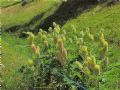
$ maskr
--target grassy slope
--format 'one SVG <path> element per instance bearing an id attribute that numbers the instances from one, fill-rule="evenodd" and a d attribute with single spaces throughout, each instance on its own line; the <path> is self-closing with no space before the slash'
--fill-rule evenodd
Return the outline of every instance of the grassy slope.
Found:
<path id="1" fill-rule="evenodd" d="M 90 27 L 92 33 L 98 33 L 101 28 L 104 28 L 105 30 L 105 35 L 107 39 L 109 42 L 109 52 L 110 64 L 109 69 L 105 74 L 104 72 L 103 77 L 108 81 L 104 84 L 101 84 L 100 89 L 101 90 L 119 90 L 117 89 L 116 88 L 118 84 L 119 86 L 120 82 L 120 69 L 119 71 L 120 65 L 120 45 L 118 45 L 118 43 L 120 40 L 120 11 L 119 7 L 120 9 L 120 4 L 116 5 L 115 5 L 111 7 L 104 7 L 98 6 L 92 10 L 88 11 L 90 12 L 85 12 L 81 15 L 76 18 L 77 19 L 72 19 L 66 23 L 63 27 L 63 28 L 67 30 L 71 30 L 71 24 L 75 25 L 76 29 L 77 27 L 78 33 L 79 35 L 79 31 L 83 30 L 84 32 L 86 28 L 86 27 Z M 113 40 L 113 43 L 109 41 Z M 120 87 L 119 88 L 120 90 Z"/>
<path id="2" fill-rule="evenodd" d="M 13 4 L 20 1 L 21 0 L 0 0 L 0 7 L 5 7 Z"/>
<path id="3" fill-rule="evenodd" d="M 33 58 L 32 52 L 30 50 L 28 46 L 28 42 L 27 44 L 26 40 L 20 39 L 17 37 L 11 37 L 10 35 L 4 34 L 2 35 L 5 37 L 2 37 L 2 47 L 3 45 L 2 50 L 3 54 L 2 55 L 2 62 L 5 66 L 5 71 L 4 78 L 6 86 L 6 89 L 9 90 L 17 90 L 17 85 L 20 79 L 20 74 L 19 76 L 18 70 L 21 66 L 27 62 L 27 60 Z"/>
<path id="4" fill-rule="evenodd" d="M 5 29 L 11 26 L 22 24 L 23 24 L 30 21 L 34 16 L 43 12 L 44 12 L 52 7 L 58 3 L 60 1 L 56 1 L 52 0 L 53 1 L 46 0 L 48 1 L 44 0 L 38 0 L 36 1 L 35 1 L 24 6 L 24 7 L 19 4 L 6 8 L 2 8 L 1 11 L 2 9 L 1 19 L 2 23 L 2 27 Z"/>
<path id="5" fill-rule="evenodd" d="M 120 4 L 107 8 L 102 8 L 99 6 L 94 9 L 95 10 L 90 10 L 89 12 L 85 12 L 81 15 L 76 18 L 71 20 L 66 23 L 63 28 L 64 28 L 67 30 L 71 30 L 71 24 L 74 24 L 78 31 L 85 30 L 86 26 L 87 27 L 93 28 L 91 30 L 92 33 L 97 33 L 101 27 L 104 28 L 105 28 L 105 35 L 108 39 L 112 39 L 116 41 L 118 41 L 120 38 L 119 33 L 120 35 L 120 21 L 119 16 L 120 18 L 120 12 L 119 7 L 120 9 Z M 7 84 L 8 86 L 6 87 L 10 89 L 7 90 L 16 90 L 16 87 L 14 87 L 16 83 L 15 79 L 16 80 L 20 79 L 19 78 L 19 76 L 17 72 L 18 68 L 23 64 L 25 64 L 27 59 L 29 58 L 33 58 L 29 50 L 30 49 L 26 47 L 27 43 L 26 40 L 22 40 L 18 38 L 9 36 L 10 35 L 4 34 L 3 35 L 2 43 L 3 47 L 3 59 L 2 61 L 5 66 L 6 66 L 5 75 L 5 81 Z M 120 47 L 114 43 L 109 43 L 110 45 L 109 53 L 110 61 L 111 65 L 109 67 L 109 71 L 105 73 L 104 77 L 107 79 L 107 83 L 103 84 L 101 84 L 101 90 L 108 90 L 109 87 L 109 90 L 115 90 L 115 88 L 117 84 L 117 79 L 120 80 L 118 77 L 120 75 L 116 72 L 119 72 L 120 73 L 118 68 L 116 67 L 120 65 L 120 60 L 119 62 L 120 56 Z M 70 44 L 69 47 L 66 44 L 66 47 L 71 48 Z M 17 61 L 16 59 L 17 57 Z M 118 83 L 120 83 L 119 81 Z M 73 49 L 74 51 L 74 48 Z M 112 83 L 109 83 L 110 82 Z"/>
<path id="6" fill-rule="evenodd" d="M 17 85 L 20 80 L 20 76 L 18 72 L 18 70 L 22 65 L 26 63 L 28 59 L 30 59 L 34 58 L 34 56 L 32 52 L 30 50 L 27 43 L 26 39 L 21 39 L 15 36 L 14 37 L 9 35 L 5 33 L 3 33 L 2 36 L 2 53 L 3 51 L 2 58 L 2 62 L 5 66 L 5 72 L 4 77 L 6 88 L 8 90 L 18 90 L 18 89 Z M 57 1 L 53 1 L 39 0 L 41 1 L 34 2 L 27 5 L 25 7 L 21 7 L 20 4 L 19 4 L 5 8 L 2 9 L 2 15 L 1 17 L 3 26 L 5 26 L 5 28 L 12 26 L 12 25 L 23 24 L 27 22 L 36 15 L 41 13 L 49 9 L 50 8 L 55 7 L 53 6 L 59 2 Z M 44 18 L 50 15 L 51 13 L 50 14 L 49 12 L 45 14 Z"/>

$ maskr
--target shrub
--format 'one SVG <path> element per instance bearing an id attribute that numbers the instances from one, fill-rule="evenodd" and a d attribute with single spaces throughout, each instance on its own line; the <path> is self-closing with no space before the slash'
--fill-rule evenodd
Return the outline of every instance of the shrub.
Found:
<path id="1" fill-rule="evenodd" d="M 103 49 L 101 50 L 103 50 L 102 54 L 104 55 L 103 60 L 102 62 L 98 64 L 98 57 L 94 55 L 90 52 L 90 48 L 88 46 L 89 44 L 87 45 L 84 40 L 86 37 L 90 39 L 92 41 L 88 42 L 92 45 L 95 44 L 99 45 L 98 44 L 93 42 L 97 42 L 94 37 L 95 36 L 91 34 L 89 28 L 87 28 L 87 32 L 85 34 L 82 30 L 80 33 L 80 36 L 75 33 L 77 33 L 76 29 L 72 24 L 73 30 L 74 31 L 68 32 L 64 31 L 61 30 L 60 26 L 55 23 L 53 23 L 54 30 L 51 27 L 49 28 L 50 34 L 49 34 L 41 29 L 40 30 L 39 34 L 38 32 L 38 37 L 36 37 L 37 41 L 39 41 L 38 47 L 37 48 L 35 44 L 35 40 L 32 39 L 32 45 L 31 47 L 34 53 L 39 55 L 33 60 L 28 60 L 28 65 L 22 66 L 19 71 L 22 73 L 22 78 L 21 82 L 19 86 L 21 88 L 38 89 L 45 89 L 45 88 L 54 90 L 52 89 L 73 90 L 85 90 L 89 89 L 89 85 L 91 87 L 95 87 L 97 90 L 99 87 L 99 77 L 102 70 L 101 69 L 101 65 L 108 65 L 108 58 L 107 54 L 108 50 L 108 44 L 104 37 L 104 35 L 102 31 L 98 37 L 100 37 L 99 41 Z M 70 48 L 66 48 L 68 47 L 66 45 L 71 46 Z M 71 48 L 74 48 L 74 50 L 71 50 Z M 92 82 L 93 84 L 90 83 Z M 40 51 L 39 49 L 40 47 Z M 37 52 L 38 50 L 38 54 Z"/>

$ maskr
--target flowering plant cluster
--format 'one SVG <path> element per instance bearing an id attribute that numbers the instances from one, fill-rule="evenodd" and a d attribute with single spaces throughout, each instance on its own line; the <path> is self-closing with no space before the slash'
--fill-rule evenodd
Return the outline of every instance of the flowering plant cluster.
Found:
<path id="1" fill-rule="evenodd" d="M 26 32 L 27 35 L 28 33 L 28 40 L 31 50 L 36 56 L 37 57 L 33 60 L 29 59 L 28 61 L 28 65 L 24 66 L 21 67 L 19 71 L 23 74 L 23 79 L 21 82 L 20 88 L 26 87 L 27 88 L 32 88 L 32 90 L 36 88 L 41 90 L 46 88 L 67 90 L 86 90 L 90 88 L 91 86 L 96 88 L 97 90 L 99 87 L 99 77 L 104 70 L 107 70 L 107 66 L 109 65 L 109 61 L 107 53 L 108 53 L 108 43 L 105 39 L 104 35 L 104 31 L 105 30 L 101 29 L 97 39 L 96 38 L 90 31 L 90 28 L 86 28 L 86 31 L 82 31 L 78 32 L 77 31 L 74 25 L 72 25 L 72 30 L 70 31 L 62 30 L 59 25 L 54 22 L 53 23 L 53 28 L 51 27 L 48 29 L 49 33 L 41 29 L 39 31 L 37 36 L 36 36 L 31 32 Z M 100 45 L 97 46 L 101 46 L 102 50 L 101 52 L 99 56 L 95 55 L 91 53 L 91 48 L 90 50 L 89 45 L 93 45 L 97 43 L 95 42 L 99 42 Z M 100 59 L 102 60 L 98 60 L 98 56 L 102 57 Z M 85 40 L 88 40 L 88 43 L 85 42 Z"/>

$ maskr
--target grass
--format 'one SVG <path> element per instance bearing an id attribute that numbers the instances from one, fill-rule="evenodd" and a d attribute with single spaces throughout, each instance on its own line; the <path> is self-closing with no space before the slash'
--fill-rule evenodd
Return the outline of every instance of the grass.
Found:
<path id="1" fill-rule="evenodd" d="M 0 0 L 0 7 L 4 7 L 9 6 L 15 3 L 21 1 L 19 0 Z"/>
<path id="2" fill-rule="evenodd" d="M 98 33 L 101 28 L 104 28 L 105 30 L 105 35 L 107 39 L 109 42 L 109 52 L 110 64 L 108 68 L 108 71 L 102 74 L 101 78 L 103 78 L 107 82 L 100 84 L 100 90 L 117 90 L 116 88 L 118 87 L 118 89 L 119 90 L 120 78 L 119 72 L 120 73 L 119 67 L 120 69 L 120 46 L 118 43 L 120 40 L 120 8 L 120 4 L 118 4 L 110 7 L 103 7 L 99 5 L 95 8 L 90 10 L 91 11 L 86 11 L 82 14 L 76 18 L 74 19 L 69 20 L 62 28 L 66 30 L 67 31 L 71 30 L 71 24 L 75 25 L 76 29 L 77 29 L 78 35 L 81 30 L 85 31 L 86 27 L 90 27 L 91 32 L 95 34 L 96 33 Z M 28 58 L 32 59 L 35 57 L 34 56 L 28 46 L 27 41 L 26 39 L 21 39 L 15 36 L 14 37 L 9 35 L 5 33 L 3 33 L 2 36 L 2 43 L 3 47 L 2 51 L 3 53 L 2 55 L 3 59 L 2 61 L 5 66 L 5 76 L 4 78 L 7 89 L 8 90 L 18 90 L 17 88 L 17 84 L 20 80 L 20 74 L 18 73 L 18 69 L 23 65 L 27 63 Z M 3 11 L 2 20 L 3 26 L 6 28 L 11 26 L 27 22 L 35 15 L 45 11 L 57 2 L 47 1 L 41 1 L 41 3 L 36 2 L 29 4 L 23 8 L 19 5 L 17 5 L 7 8 L 1 10 Z M 73 45 L 67 44 L 64 46 L 73 51 L 74 51 Z M 68 58 L 72 58 L 74 56 L 71 56 Z M 92 88 L 89 90 L 94 90 L 94 88 Z M 51 37 L 51 34 L 49 34 L 49 37 Z M 25 11 L 24 12 L 24 13 L 21 12 Z M 34 12 L 34 13 L 32 12 L 33 10 Z"/>
<path id="3" fill-rule="evenodd" d="M 75 25 L 76 28 L 78 33 L 78 35 L 81 30 L 85 31 L 86 27 L 90 27 L 91 34 L 92 33 L 97 34 L 101 28 L 104 28 L 105 32 L 105 35 L 109 43 L 109 52 L 110 64 L 108 72 L 104 73 L 103 76 L 107 81 L 105 84 L 101 84 L 100 86 L 100 90 L 117 90 L 116 88 L 120 83 L 120 69 L 119 71 L 120 65 L 120 44 L 117 43 L 120 41 L 120 11 L 119 7 L 120 9 L 120 4 L 115 5 L 110 7 L 104 7 L 98 6 L 95 8 L 87 12 L 85 12 L 76 18 L 74 19 L 69 20 L 63 27 L 66 31 L 69 30 L 67 31 L 71 30 L 71 25 Z M 120 90 L 120 87 L 119 88 Z"/>
<path id="4" fill-rule="evenodd" d="M 27 61 L 31 56 L 29 52 L 29 49 L 26 48 L 27 42 L 26 44 L 25 40 L 20 39 L 16 37 L 12 37 L 6 34 L 2 34 L 5 36 L 3 37 L 2 38 L 2 54 L 3 52 L 2 56 L 2 60 L 3 58 L 2 63 L 4 64 L 5 68 L 4 77 L 6 88 L 8 90 L 18 90 L 16 89 L 17 87 L 18 82 L 17 84 L 18 81 L 19 83 L 20 74 L 19 76 L 18 70 L 21 66 L 27 62 Z"/>
<path id="5" fill-rule="evenodd" d="M 76 27 L 78 31 L 84 30 L 87 28 L 85 27 L 90 27 L 91 29 L 91 31 L 92 33 L 97 32 L 102 28 L 106 29 L 105 30 L 105 33 L 107 37 L 107 38 L 111 39 L 118 40 L 120 39 L 120 34 L 119 36 L 120 30 L 120 18 L 119 20 L 120 16 L 120 12 L 119 7 L 120 9 L 120 4 L 116 5 L 115 5 L 111 7 L 104 7 L 98 6 L 95 8 L 87 12 L 85 12 L 81 15 L 79 16 L 75 19 L 73 19 L 67 22 L 65 26 L 64 24 L 64 28 L 66 29 L 70 29 L 68 28 L 71 27 L 71 24 L 75 25 L 75 27 Z"/>
<path id="6" fill-rule="evenodd" d="M 2 58 L 2 62 L 5 66 L 5 71 L 4 78 L 5 86 L 6 84 L 5 90 L 18 90 L 18 83 L 20 80 L 20 73 L 19 75 L 18 70 L 22 65 L 26 64 L 27 60 L 30 59 L 34 58 L 34 56 L 32 52 L 30 50 L 26 39 L 21 39 L 16 36 L 12 36 L 3 32 L 2 35 L 2 53 L 3 51 Z M 1 20 L 2 22 L 2 28 L 6 29 L 7 28 L 16 25 L 23 24 L 30 21 L 34 16 L 43 12 L 44 12 L 49 9 L 55 6 L 58 2 L 59 1 L 55 1 L 37 0 L 36 2 L 30 3 L 23 7 L 19 4 L 18 4 L 5 8 L 0 9 L 2 10 Z M 2 1 L 6 6 L 8 2 L 10 4 L 9 2 Z M 50 13 L 46 13 L 44 17 L 46 17 L 51 13 L 49 12 Z"/>
<path id="7" fill-rule="evenodd" d="M 21 4 L 14 5 L 7 8 L 3 8 L 1 9 L 2 13 L 1 16 L 2 28 L 5 29 L 12 26 L 17 25 L 25 24 L 25 23 L 29 22 L 32 18 L 38 14 L 39 14 L 46 11 L 56 5 L 59 1 L 60 0 L 56 1 L 52 0 L 53 1 L 45 0 L 38 0 L 31 3 L 26 4 L 28 5 L 22 6 L 21 5 Z"/>

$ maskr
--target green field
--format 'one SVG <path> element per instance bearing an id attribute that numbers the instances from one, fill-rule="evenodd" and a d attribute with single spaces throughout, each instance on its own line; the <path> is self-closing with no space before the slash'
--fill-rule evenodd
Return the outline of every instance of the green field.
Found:
<path id="1" fill-rule="evenodd" d="M 1 0 L 0 3 L 0 7 L 6 7 L 16 3 L 16 2 L 20 2 L 20 0 Z"/>
<path id="2" fill-rule="evenodd" d="M 90 27 L 90 32 L 97 37 L 101 28 L 103 28 L 105 37 L 108 42 L 109 46 L 108 56 L 110 60 L 110 63 L 106 72 L 102 72 L 100 76 L 100 78 L 104 78 L 101 80 L 105 80 L 105 82 L 104 83 L 100 83 L 99 88 L 99 90 L 118 90 L 120 89 L 119 84 L 120 86 L 120 8 L 120 3 L 115 4 L 109 7 L 102 5 L 98 5 L 94 8 L 89 10 L 90 11 L 85 11 L 80 15 L 75 18 L 70 20 L 66 22 L 66 24 L 61 27 L 61 30 L 65 30 L 67 32 L 66 41 L 64 44 L 65 47 L 68 51 L 68 57 L 66 57 L 70 60 L 75 57 L 77 56 L 77 46 L 75 46 L 75 42 L 71 43 L 71 45 L 68 41 L 68 38 L 72 36 L 73 36 L 74 31 L 72 29 L 72 25 L 74 25 L 77 31 L 76 36 L 79 37 L 81 31 L 86 32 L 86 27 Z M 5 67 L 4 74 L 4 83 L 5 85 L 3 90 L 19 90 L 18 87 L 19 84 L 22 79 L 22 75 L 19 71 L 20 67 L 27 64 L 28 59 L 35 59 L 36 57 L 30 48 L 28 42 L 28 41 L 25 37 L 24 39 L 14 35 L 15 34 L 9 34 L 4 31 L 6 29 L 9 27 L 17 25 L 22 25 L 30 21 L 36 15 L 41 13 L 46 12 L 43 18 L 41 19 L 43 20 L 54 12 L 58 7 L 61 2 L 58 0 L 39 0 L 41 1 L 36 1 L 28 4 L 24 7 L 23 7 L 19 4 L 14 5 L 6 8 L 2 8 L 2 12 L 1 19 L 3 31 L 2 35 L 2 42 L 1 40 L 2 46 L 2 63 L 3 63 Z M 86 37 L 84 42 L 91 54 L 95 55 L 95 56 L 98 60 L 98 56 L 99 52 L 100 47 L 96 48 L 97 44 L 99 47 L 99 43 L 97 42 L 93 44 L 92 44 Z M 46 35 L 49 43 L 53 47 L 55 47 L 51 41 L 51 38 L 53 38 L 53 34 L 51 33 L 47 33 Z M 37 35 L 36 35 L 35 39 L 36 39 L 34 43 L 40 46 L 41 47 L 45 47 L 41 45 L 43 44 L 39 39 Z M 2 1 L 2 3 L 0 6 L 6 6 L 11 4 L 15 2 L 14 1 L 12 2 Z M 55 52 L 56 48 L 50 48 L 51 52 Z M 95 88 L 93 87 L 89 87 L 90 89 L 88 90 L 95 90 Z M 44 55 L 44 52 L 42 48 L 41 53 L 41 55 Z M 102 61 L 97 60 L 97 63 L 100 63 Z M 48 11 L 47 10 L 51 8 L 53 8 L 52 10 Z"/>
<path id="3" fill-rule="evenodd" d="M 109 43 L 109 51 L 110 49 L 109 53 L 110 61 L 111 65 L 110 63 L 110 68 L 112 68 L 111 70 L 105 73 L 105 77 L 108 79 L 108 83 L 101 85 L 101 89 L 99 90 L 115 90 L 115 84 L 117 81 L 118 80 L 120 84 L 120 80 L 119 76 L 120 70 L 118 69 L 120 67 L 120 60 L 119 62 L 120 56 L 120 43 L 119 45 L 120 37 L 120 12 L 119 7 L 120 9 L 120 4 L 116 4 L 118 5 L 115 5 L 111 7 L 104 7 L 98 6 L 92 10 L 88 11 L 90 12 L 85 12 L 81 15 L 76 18 L 77 19 L 72 19 L 66 23 L 63 27 L 65 29 L 69 31 L 71 26 L 71 24 L 75 25 L 75 26 L 78 31 L 78 32 L 82 30 L 85 31 L 86 27 L 90 27 L 92 33 L 98 34 L 100 29 L 104 27 L 105 35 Z M 115 67 L 119 67 L 117 68 Z"/>
<path id="4" fill-rule="evenodd" d="M 49 1 L 41 0 L 36 0 L 36 1 L 32 3 L 28 3 L 26 6 L 22 7 L 21 4 L 22 3 L 15 5 L 11 6 L 7 8 L 2 8 L 1 11 L 2 11 L 1 18 L 2 25 L 3 29 L 6 29 L 10 27 L 15 25 L 19 25 L 22 24 L 22 25 L 28 22 L 35 16 L 38 14 L 48 11 L 50 8 L 53 8 L 54 11 L 54 7 L 58 7 L 55 5 L 60 1 L 51 1 L 47 0 Z M 52 11 L 51 12 L 52 14 Z"/>
<path id="5" fill-rule="evenodd" d="M 3 48 L 2 51 L 3 53 L 2 58 L 3 56 L 2 61 L 6 67 L 5 70 L 4 81 L 5 79 L 6 86 L 5 86 L 7 90 L 17 90 L 18 84 L 18 83 L 16 82 L 17 78 L 19 83 L 19 79 L 20 75 L 18 73 L 18 69 L 23 65 L 21 64 L 25 64 L 27 60 L 34 57 L 32 53 L 28 53 L 31 51 L 28 48 L 28 46 L 27 41 L 19 38 L 15 36 L 12 36 L 3 32 L 2 37 L 2 44 Z M 1 20 L 2 24 L 2 28 L 4 28 L 3 30 L 11 26 L 23 24 L 27 22 L 33 18 L 34 16 L 47 10 L 52 7 L 54 8 L 58 2 L 59 1 L 49 1 L 39 0 L 32 3 L 30 3 L 24 7 L 20 6 L 22 5 L 20 4 L 15 5 L 5 8 L 0 9 L 2 10 Z M 8 5 L 9 4 L 13 2 L 11 2 L 3 1 L 4 5 Z M 51 11 L 50 13 L 46 13 L 45 17 L 52 13 Z"/>

